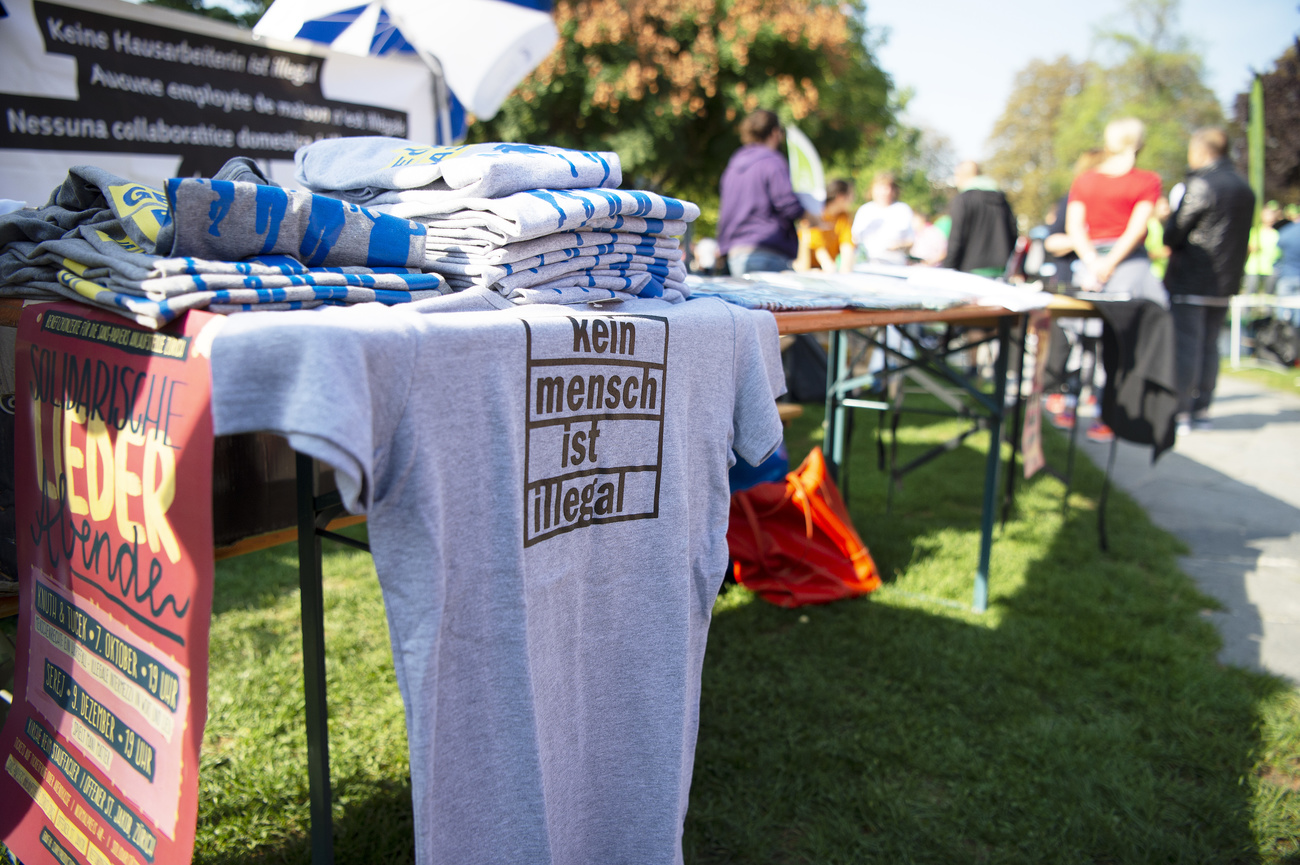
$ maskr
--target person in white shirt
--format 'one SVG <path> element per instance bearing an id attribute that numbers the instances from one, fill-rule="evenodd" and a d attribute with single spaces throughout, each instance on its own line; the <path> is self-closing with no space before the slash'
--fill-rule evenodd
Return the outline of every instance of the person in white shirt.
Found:
<path id="1" fill-rule="evenodd" d="M 908 252 L 914 240 L 912 210 L 907 204 L 898 200 L 898 185 L 895 176 L 887 171 L 875 175 L 871 188 L 871 200 L 858 209 L 850 232 L 854 245 L 863 250 L 868 262 L 874 264 L 908 265 Z"/>

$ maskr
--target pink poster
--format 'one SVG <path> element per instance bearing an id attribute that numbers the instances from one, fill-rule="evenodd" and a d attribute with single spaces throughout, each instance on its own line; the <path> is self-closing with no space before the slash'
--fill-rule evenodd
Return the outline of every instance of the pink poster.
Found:
<path id="1" fill-rule="evenodd" d="M 209 366 L 197 334 L 213 316 L 195 311 L 160 332 L 139 327 L 113 314 L 70 303 L 31 305 L 24 310 L 18 336 L 15 469 L 20 607 L 14 703 L 0 737 L 0 838 L 27 865 L 42 863 L 113 865 L 191 862 L 196 822 L 199 750 L 206 716 L 208 638 L 213 576 L 211 503 L 212 437 Z"/>

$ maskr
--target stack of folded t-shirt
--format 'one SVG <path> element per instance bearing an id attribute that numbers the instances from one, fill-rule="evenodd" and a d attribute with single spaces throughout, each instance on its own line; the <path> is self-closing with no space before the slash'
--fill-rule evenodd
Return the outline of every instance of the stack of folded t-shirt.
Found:
<path id="1" fill-rule="evenodd" d="M 367 302 L 392 304 L 438 296 L 452 290 L 438 274 L 422 272 L 426 232 L 420 224 L 305 192 L 287 190 L 261 182 L 246 160 L 235 160 L 213 179 L 175 178 L 160 191 L 88 166 L 75 167 L 43 208 L 0 215 L 0 297 L 68 298 L 117 312 L 149 327 L 160 327 L 192 307 L 227 312 L 249 309 L 286 309 Z"/>
<path id="2" fill-rule="evenodd" d="M 699 214 L 697 205 L 645 191 L 618 190 L 623 174 L 616 154 L 520 144 L 485 144 L 434 148 L 401 139 L 374 137 L 320 140 L 296 153 L 297 180 L 313 191 L 426 225 L 424 269 L 441 274 L 454 289 L 489 288 L 517 303 L 565 303 L 634 296 L 680 300 L 690 295 L 678 238 Z"/>

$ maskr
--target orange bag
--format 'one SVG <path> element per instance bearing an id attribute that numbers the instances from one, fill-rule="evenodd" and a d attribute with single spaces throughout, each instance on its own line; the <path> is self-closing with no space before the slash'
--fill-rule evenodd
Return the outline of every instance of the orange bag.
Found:
<path id="1" fill-rule="evenodd" d="M 727 539 L 737 582 L 759 594 L 765 600 L 782 607 L 790 608 L 813 603 L 824 603 L 871 592 L 882 584 L 871 556 L 852 525 L 839 491 L 827 473 L 822 450 L 815 447 L 796 470 L 788 473 L 784 483 L 762 483 L 732 495 Z"/>

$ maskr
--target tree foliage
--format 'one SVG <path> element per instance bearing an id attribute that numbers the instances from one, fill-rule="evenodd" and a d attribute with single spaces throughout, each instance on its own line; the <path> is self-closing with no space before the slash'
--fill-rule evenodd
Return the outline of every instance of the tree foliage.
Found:
<path id="1" fill-rule="evenodd" d="M 813 141 L 829 166 L 855 164 L 862 144 L 876 142 L 894 127 L 889 97 L 890 83 L 866 48 L 864 10 L 858 1 L 848 4 L 823 0 L 557 0 L 553 11 L 561 39 L 556 49 L 517 89 L 493 120 L 471 125 L 471 140 L 513 140 L 618 151 L 629 182 L 706 200 L 716 196 L 718 177 L 739 142 L 736 127 L 743 115 L 759 106 L 776 111 L 783 121 L 796 123 Z"/>
<path id="2" fill-rule="evenodd" d="M 1059 163 L 1056 146 L 1065 106 L 1083 91 L 1092 71 L 1089 63 L 1078 63 L 1063 55 L 1053 61 L 1033 60 L 1017 74 L 1014 87 L 1002 115 L 996 123 L 991 138 L 995 153 L 985 166 L 986 172 L 1000 181 L 1016 213 L 1037 221 L 1054 204 L 1063 190 L 1058 190 Z"/>
<path id="3" fill-rule="evenodd" d="M 1264 173 L 1265 177 L 1265 198 L 1281 200 L 1287 203 L 1300 203 L 1300 38 L 1275 61 L 1273 70 L 1260 75 L 1263 88 L 1265 133 Z M 1249 92 L 1237 96 L 1235 103 L 1235 121 L 1240 131 L 1233 137 L 1239 154 L 1238 165 L 1244 174 L 1247 166 L 1244 130 L 1248 122 L 1250 96 Z"/>
<path id="4" fill-rule="evenodd" d="M 1099 53 L 1107 59 L 1076 64 L 1064 57 L 1049 65 L 1034 60 L 1022 71 L 992 138 L 997 150 L 989 171 L 1008 188 L 1018 211 L 1039 219 L 1046 208 L 1069 188 L 1075 161 L 1087 149 L 1101 146 L 1103 128 L 1111 120 L 1130 115 L 1143 120 L 1147 128 L 1146 144 L 1139 158 L 1138 166 L 1159 173 L 1167 187 L 1182 179 L 1186 170 L 1186 149 L 1189 136 L 1196 128 L 1224 123 L 1221 105 L 1204 81 L 1203 61 L 1177 27 L 1178 0 L 1130 0 L 1126 12 L 1133 30 L 1109 29 L 1098 34 Z M 1043 115 L 1032 116 L 1036 106 Z"/>
<path id="5" fill-rule="evenodd" d="M 250 29 L 257 23 L 271 4 L 272 0 L 247 0 L 239 5 L 239 11 L 235 11 L 224 5 L 207 5 L 204 0 L 142 0 L 143 5 L 153 5 L 202 15 L 210 18 Z"/>

